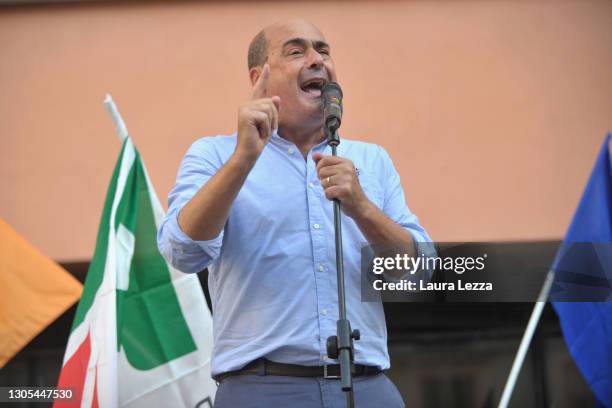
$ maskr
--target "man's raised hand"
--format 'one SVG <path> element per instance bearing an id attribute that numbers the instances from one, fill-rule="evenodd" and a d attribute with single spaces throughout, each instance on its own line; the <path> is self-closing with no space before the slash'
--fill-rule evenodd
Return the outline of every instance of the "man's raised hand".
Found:
<path id="1" fill-rule="evenodd" d="M 242 104 L 239 109 L 238 116 L 238 140 L 236 149 L 236 153 L 249 162 L 254 163 L 257 159 L 271 136 L 273 131 L 278 128 L 278 118 L 280 106 L 280 97 L 277 96 L 267 97 L 267 88 L 270 71 L 269 65 L 265 64 L 256 82 L 253 87 L 250 100 Z"/>

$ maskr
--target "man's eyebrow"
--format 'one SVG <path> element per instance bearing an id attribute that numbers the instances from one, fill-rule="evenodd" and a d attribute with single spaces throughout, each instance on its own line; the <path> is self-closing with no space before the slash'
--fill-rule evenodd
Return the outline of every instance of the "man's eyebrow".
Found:
<path id="1" fill-rule="evenodd" d="M 319 40 L 313 42 L 313 45 L 315 49 L 320 49 L 325 48 L 329 50 L 330 48 L 329 44 L 324 41 Z"/>
<path id="2" fill-rule="evenodd" d="M 287 47 L 291 45 L 296 45 L 305 47 L 308 43 L 308 42 L 310 42 L 303 38 L 291 38 L 283 43 L 282 48 L 283 50 Z M 313 40 L 312 43 L 314 48 L 317 49 L 325 48 L 330 49 L 329 44 L 324 41 L 320 40 Z"/>
<path id="3" fill-rule="evenodd" d="M 307 42 L 305 39 L 301 38 L 291 38 L 283 43 L 282 48 L 284 49 L 287 47 L 291 45 L 306 46 Z"/>

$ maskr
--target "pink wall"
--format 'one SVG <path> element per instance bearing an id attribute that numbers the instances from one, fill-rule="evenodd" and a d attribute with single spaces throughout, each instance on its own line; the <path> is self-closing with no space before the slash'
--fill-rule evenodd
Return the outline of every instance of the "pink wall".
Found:
<path id="1" fill-rule="evenodd" d="M 284 17 L 304 16 L 319 26 L 330 42 L 345 95 L 344 136 L 377 142 L 387 148 L 401 173 L 409 204 L 436 240 L 521 240 L 558 238 L 563 235 L 605 133 L 612 127 L 612 1 L 495 1 L 277 2 L 82 4 L 0 8 L 0 171 L 1 177 L 0 216 L 45 253 L 57 260 L 90 259 L 105 193 L 120 146 L 102 103 L 105 92 L 111 92 L 145 161 L 163 204 L 173 183 L 179 161 L 190 143 L 200 136 L 234 131 L 237 106 L 249 93 L 245 55 L 249 40 L 262 26 Z"/>

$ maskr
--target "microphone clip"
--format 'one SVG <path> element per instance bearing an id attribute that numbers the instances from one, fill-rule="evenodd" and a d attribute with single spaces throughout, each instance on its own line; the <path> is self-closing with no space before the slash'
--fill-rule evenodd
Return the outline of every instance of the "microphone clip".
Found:
<path id="1" fill-rule="evenodd" d="M 340 122 L 335 118 L 330 118 L 325 124 L 325 132 L 327 140 L 327 144 L 331 146 L 339 146 L 340 140 L 337 130 L 340 126 Z"/>

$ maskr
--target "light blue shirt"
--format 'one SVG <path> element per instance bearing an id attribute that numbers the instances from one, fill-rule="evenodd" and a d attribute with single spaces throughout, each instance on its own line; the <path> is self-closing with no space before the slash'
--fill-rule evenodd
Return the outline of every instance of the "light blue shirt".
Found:
<path id="1" fill-rule="evenodd" d="M 332 154 L 325 141 L 313 147 L 305 160 L 296 145 L 274 133 L 247 178 L 232 206 L 225 227 L 215 239 L 204 241 L 193 241 L 179 227 L 177 219 L 180 210 L 220 168 L 234 152 L 237 140 L 236 135 L 201 138 L 190 147 L 181 164 L 175 185 L 169 195 L 169 210 L 158 231 L 158 246 L 165 259 L 178 269 L 188 273 L 198 272 L 207 267 L 209 271 L 208 283 L 213 307 L 213 337 L 212 375 L 235 370 L 260 357 L 279 362 L 306 365 L 319 365 L 336 363 L 326 357 L 326 338 L 335 334 L 338 316 L 333 211 L 332 202 L 327 199 L 317 176 L 313 153 Z M 361 339 L 355 342 L 355 363 L 376 366 L 382 369 L 390 368 L 387 346 L 387 334 L 382 302 L 361 302 L 360 272 L 361 248 L 368 242 L 353 220 L 343 214 L 342 221 L 347 312 L 352 328 L 361 330 Z M 337 155 L 352 160 L 357 169 L 360 183 L 368 198 L 389 217 L 410 232 L 417 243 L 431 241 L 415 215 L 407 207 L 399 177 L 387 152 L 377 145 L 342 138 Z"/>

